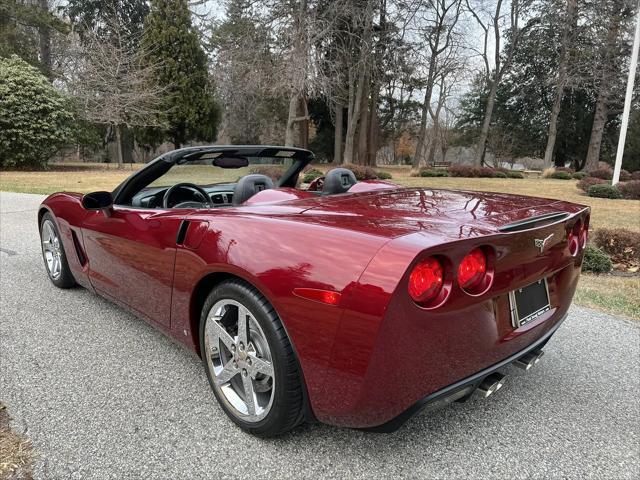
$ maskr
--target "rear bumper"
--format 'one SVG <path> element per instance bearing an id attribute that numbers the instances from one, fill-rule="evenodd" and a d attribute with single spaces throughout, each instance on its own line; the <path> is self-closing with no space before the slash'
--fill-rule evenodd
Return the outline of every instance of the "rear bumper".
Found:
<path id="1" fill-rule="evenodd" d="M 434 410 L 466 397 L 475 391 L 478 386 L 486 377 L 511 364 L 528 353 L 541 348 L 547 343 L 566 318 L 566 313 L 554 326 L 535 342 L 518 352 L 499 362 L 470 376 L 426 396 L 415 403 L 396 417 L 378 426 L 362 428 L 362 430 L 381 433 L 390 433 L 396 431 L 407 421 L 415 415 L 424 410 Z"/>

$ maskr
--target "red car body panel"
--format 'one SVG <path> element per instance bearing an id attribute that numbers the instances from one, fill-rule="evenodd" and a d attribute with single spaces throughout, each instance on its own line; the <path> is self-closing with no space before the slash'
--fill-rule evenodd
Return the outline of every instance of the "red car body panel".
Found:
<path id="1" fill-rule="evenodd" d="M 501 194 L 391 187 L 372 183 L 355 193 L 324 196 L 290 188 L 261 191 L 240 207 L 199 210 L 165 210 L 114 206 L 110 214 L 82 209 L 80 194 L 54 194 L 44 201 L 41 212 L 50 211 L 56 218 L 66 252 L 71 269 L 78 283 L 125 306 L 197 352 L 202 287 L 231 274 L 250 282 L 271 302 L 281 318 L 300 361 L 311 410 L 319 421 L 349 427 L 371 427 L 388 422 L 424 397 L 519 352 L 554 328 L 566 313 L 577 284 L 583 251 L 572 257 L 565 238 L 566 224 L 588 216 L 588 207 L 552 200 Z M 412 301 L 407 291 L 408 274 L 419 260 L 433 254 L 446 258 L 451 270 L 475 246 L 488 246 L 494 253 L 494 282 L 486 293 L 471 296 L 451 281 L 448 301 L 438 308 L 424 309 Z M 547 276 L 551 310 L 517 330 L 512 326 L 507 293 Z M 501 233 L 502 225 L 553 212 L 567 212 L 568 218 L 534 229 Z M 292 290 L 301 287 L 342 292 L 341 305 L 333 306 L 294 296 Z M 555 235 L 544 253 L 533 248 L 536 237 Z M 184 219 L 190 223 L 179 245 L 176 235 Z"/>

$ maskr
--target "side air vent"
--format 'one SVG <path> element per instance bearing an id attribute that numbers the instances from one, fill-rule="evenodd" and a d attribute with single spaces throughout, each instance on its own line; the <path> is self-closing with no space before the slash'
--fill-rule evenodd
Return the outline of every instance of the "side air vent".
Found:
<path id="1" fill-rule="evenodd" d="M 515 232 L 539 227 L 553 223 L 567 218 L 569 214 L 565 212 L 557 212 L 555 213 L 545 214 L 532 217 L 502 226 L 498 230 L 502 232 Z"/>
<path id="2" fill-rule="evenodd" d="M 71 233 L 74 246 L 77 256 L 79 261 L 83 268 L 85 266 L 87 262 L 87 258 L 85 254 L 78 238 L 77 237 L 76 232 L 72 229 L 71 228 Z"/>

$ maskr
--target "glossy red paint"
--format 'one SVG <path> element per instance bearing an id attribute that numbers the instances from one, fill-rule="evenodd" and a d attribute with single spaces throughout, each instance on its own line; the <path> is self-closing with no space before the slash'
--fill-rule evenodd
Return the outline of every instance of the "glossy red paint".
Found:
<path id="1" fill-rule="evenodd" d="M 205 210 L 165 210 L 115 206 L 109 213 L 84 211 L 78 194 L 56 194 L 46 198 L 41 211 L 51 211 L 59 225 L 73 274 L 81 284 L 125 306 L 195 351 L 197 347 L 202 288 L 229 276 L 241 277 L 261 291 L 278 312 L 299 358 L 311 408 L 318 420 L 342 426 L 367 427 L 381 424 L 397 416 L 421 398 L 492 365 L 532 344 L 553 328 L 567 310 L 577 284 L 582 258 L 582 248 L 572 257 L 566 237 L 578 222 L 586 224 L 587 207 L 553 200 L 500 194 L 391 187 L 325 197 L 289 188 L 261 191 L 243 206 Z M 511 325 L 508 292 L 544 277 L 548 277 L 551 310 L 518 330 Z M 430 309 L 415 302 L 408 293 L 409 277 L 415 266 L 433 255 L 442 261 L 444 301 Z M 489 281 L 484 290 L 464 291 L 458 283 L 458 265 L 475 248 L 490 249 L 487 266 Z M 501 232 L 500 227 L 523 219 L 554 212 L 566 212 L 569 217 L 541 227 L 513 232 Z M 338 306 L 295 295 L 293 289 L 310 289 L 340 293 Z M 553 235 L 543 251 L 534 246 L 535 240 Z M 75 253 L 80 246 L 88 260 L 84 266 Z M 187 222 L 183 242 L 177 238 L 182 222 Z"/>

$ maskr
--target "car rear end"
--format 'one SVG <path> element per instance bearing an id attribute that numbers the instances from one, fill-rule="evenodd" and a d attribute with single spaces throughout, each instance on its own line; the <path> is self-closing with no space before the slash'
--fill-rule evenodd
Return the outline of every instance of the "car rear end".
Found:
<path id="1" fill-rule="evenodd" d="M 557 201 L 553 205 L 537 207 L 526 213 L 489 215 L 458 226 L 460 234 L 457 240 L 439 242 L 426 231 L 410 234 L 392 241 L 376 255 L 347 299 L 341 334 L 334 349 L 332 376 L 341 395 L 334 399 L 340 406 L 327 421 L 343 425 L 393 431 L 417 411 L 467 398 L 476 390 L 486 397 L 501 386 L 504 366 L 514 362 L 527 369 L 537 362 L 546 343 L 565 317 L 577 285 L 588 234 L 589 208 Z M 388 280 L 402 269 L 400 280 Z M 375 332 L 372 339 L 366 339 L 364 331 Z"/>

